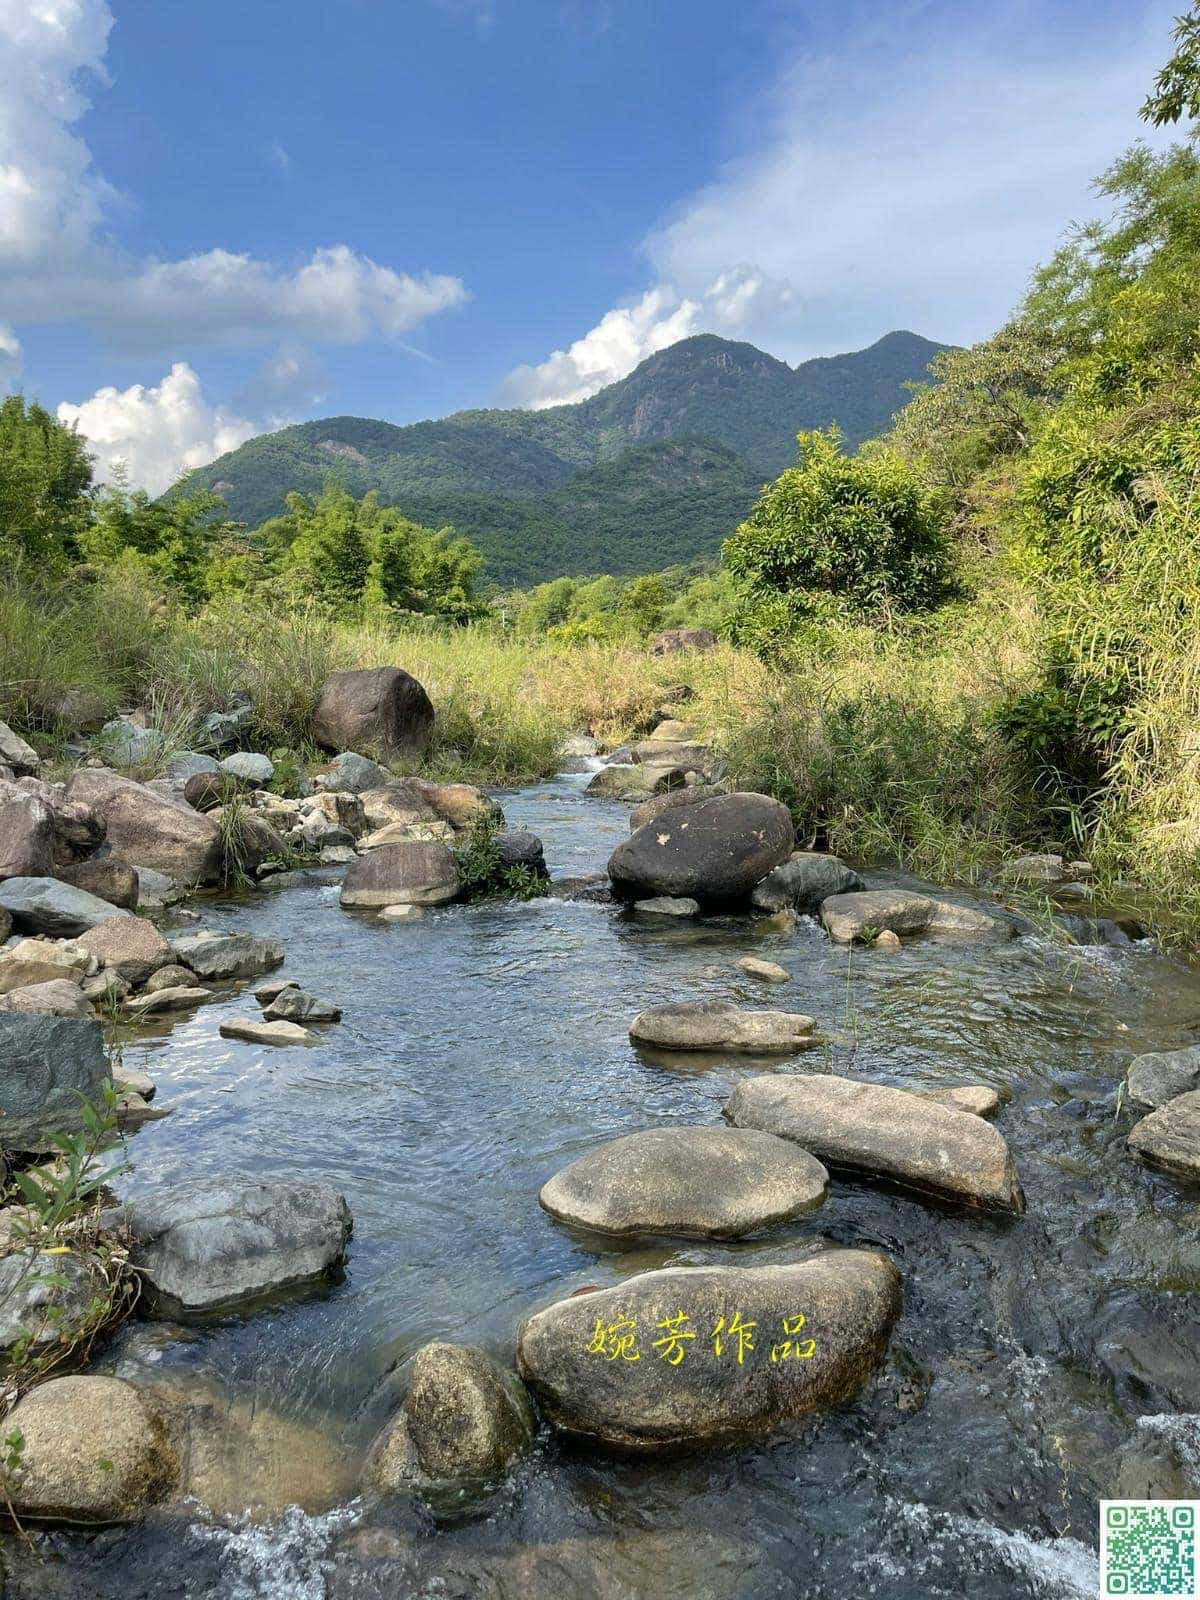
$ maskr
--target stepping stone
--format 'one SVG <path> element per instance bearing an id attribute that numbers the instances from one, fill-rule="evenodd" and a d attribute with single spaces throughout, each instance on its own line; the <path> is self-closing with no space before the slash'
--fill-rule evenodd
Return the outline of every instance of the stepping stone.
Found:
<path id="1" fill-rule="evenodd" d="M 264 1017 L 269 1021 L 282 1020 L 297 1022 L 334 1023 L 341 1020 L 342 1012 L 340 1007 L 309 994 L 297 987 L 292 986 L 285 989 L 265 1008 Z"/>
<path id="2" fill-rule="evenodd" d="M 186 1009 L 205 1002 L 212 997 L 212 991 L 200 986 L 181 986 L 141 994 L 126 1001 L 126 1010 L 135 1015 L 149 1015 Z"/>
<path id="3" fill-rule="evenodd" d="M 234 1018 L 221 1023 L 218 1031 L 222 1037 L 256 1043 L 279 1045 L 314 1044 L 318 1042 L 318 1035 L 298 1024 L 285 1020 L 265 1021 L 255 1018 Z"/>
<path id="4" fill-rule="evenodd" d="M 738 967 L 746 974 L 766 982 L 775 983 L 791 982 L 791 974 L 779 964 L 764 959 L 748 956 L 739 960 Z"/>
<path id="5" fill-rule="evenodd" d="M 610 1289 L 565 1298 L 529 1318 L 519 1332 L 517 1365 L 545 1417 L 556 1427 L 586 1439 L 647 1452 L 685 1445 L 769 1434 L 786 1421 L 844 1403 L 880 1364 L 901 1305 L 900 1276 L 892 1262 L 873 1251 L 834 1249 L 798 1263 L 766 1266 L 680 1267 L 634 1275 Z"/>
<path id="6" fill-rule="evenodd" d="M 206 981 L 246 978 L 260 975 L 282 964 L 284 957 L 283 947 L 275 941 L 242 933 L 219 934 L 205 931 L 179 937 L 172 942 L 172 949 L 177 959 Z"/>
<path id="7" fill-rule="evenodd" d="M 797 1142 L 828 1165 L 885 1179 L 923 1193 L 990 1210 L 1023 1213 L 1025 1200 L 1007 1144 L 999 1132 L 979 1117 L 941 1106 L 924 1095 L 829 1074 L 798 1077 L 760 1076 L 737 1086 L 723 1113 L 734 1126 L 757 1128 Z"/>
<path id="8" fill-rule="evenodd" d="M 635 1042 L 670 1050 L 788 1053 L 814 1048 L 819 1042 L 813 1017 L 787 1012 L 744 1010 L 727 1001 L 677 1002 L 653 1007 L 641 1012 L 630 1026 L 630 1038 Z"/>
<path id="9" fill-rule="evenodd" d="M 1131 1131 L 1127 1140 L 1128 1147 L 1135 1156 L 1149 1166 L 1186 1181 L 1200 1181 L 1200 1090 L 1194 1090 L 1178 1096 L 1138 1122 Z"/>
<path id="10" fill-rule="evenodd" d="M 255 999 L 263 1006 L 269 1005 L 273 1001 L 286 989 L 298 987 L 295 980 L 288 978 L 271 978 L 255 986 L 252 992 Z"/>
<path id="11" fill-rule="evenodd" d="M 696 900 L 689 897 L 660 896 L 635 902 L 633 908 L 634 912 L 638 914 L 688 918 L 698 916 L 701 908 Z"/>
<path id="12" fill-rule="evenodd" d="M 816 1208 L 825 1199 L 829 1176 L 819 1161 L 784 1140 L 753 1130 L 700 1127 L 670 1127 L 629 1134 L 604 1144 L 555 1175 L 540 1191 L 540 1204 L 559 1220 L 611 1235 L 667 1234 L 687 1238 L 735 1239 Z"/>

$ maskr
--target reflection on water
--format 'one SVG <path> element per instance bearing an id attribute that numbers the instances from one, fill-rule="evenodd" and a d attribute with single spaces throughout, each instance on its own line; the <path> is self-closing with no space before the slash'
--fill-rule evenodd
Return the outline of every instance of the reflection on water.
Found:
<path id="1" fill-rule="evenodd" d="M 788 931 L 728 919 L 692 927 L 559 900 L 438 912 L 408 926 L 341 911 L 334 876 L 318 874 L 247 904 L 212 905 L 205 926 L 251 929 L 284 942 L 287 974 L 343 1005 L 346 1019 L 317 1050 L 270 1050 L 218 1038 L 221 1018 L 256 1008 L 236 992 L 126 1045 L 126 1063 L 150 1072 L 174 1114 L 136 1134 L 129 1190 L 227 1170 L 324 1178 L 346 1192 L 356 1223 L 344 1282 L 257 1314 L 179 1331 L 132 1326 L 103 1360 L 126 1375 L 212 1390 L 237 1417 L 265 1419 L 211 1466 L 209 1511 L 86 1539 L 57 1535 L 48 1567 L 16 1555 L 15 1596 L 198 1596 L 597 1595 L 992 1597 L 1093 1594 L 1096 1509 L 1143 1417 L 1200 1412 L 1200 1208 L 1195 1194 L 1148 1174 L 1125 1157 L 1115 1092 L 1132 1053 L 1192 1042 L 1200 1008 L 1197 974 L 1147 947 L 1069 949 L 1032 937 L 1003 946 L 913 943 L 896 953 L 834 949 L 810 922 Z M 886 1368 L 855 1404 L 757 1446 L 656 1461 L 621 1461 L 548 1439 L 485 1508 L 438 1526 L 403 1501 L 375 1509 L 343 1504 L 361 1452 L 402 1391 L 404 1359 L 432 1337 L 480 1341 L 509 1357 L 520 1318 L 570 1289 L 669 1262 L 776 1260 L 816 1234 L 888 1249 L 905 1275 L 905 1309 Z M 759 1070 L 842 1070 L 902 1086 L 991 1083 L 1009 1098 L 998 1122 L 1013 1148 L 1029 1203 L 1021 1220 L 971 1216 L 836 1179 L 823 1211 L 743 1245 L 623 1248 L 573 1235 L 539 1210 L 537 1190 L 554 1171 L 608 1136 L 670 1122 L 712 1122 L 740 1076 Z M 788 1060 L 667 1058 L 634 1051 L 625 1030 L 639 1008 L 673 998 L 708 996 L 807 1011 L 819 1019 L 828 1048 Z M 539 832 L 556 875 L 596 872 L 628 826 L 625 807 L 581 799 L 581 777 L 507 798 L 509 822 Z M 735 967 L 749 950 L 783 963 L 793 985 L 765 990 Z M 339 1460 L 326 1499 L 295 1458 Z M 278 1515 L 278 1500 L 293 1497 L 307 1508 Z M 235 1517 L 257 1502 L 275 1515 Z"/>

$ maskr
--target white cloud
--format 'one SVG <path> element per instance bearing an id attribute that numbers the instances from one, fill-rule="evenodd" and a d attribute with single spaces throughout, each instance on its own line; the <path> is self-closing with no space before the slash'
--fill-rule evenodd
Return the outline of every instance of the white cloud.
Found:
<path id="1" fill-rule="evenodd" d="M 114 387 L 102 388 L 78 406 L 63 402 L 58 408 L 59 419 L 84 435 L 96 457 L 96 477 L 102 481 L 109 480 L 120 465 L 132 486 L 144 488 L 154 496 L 166 490 L 182 472 L 204 464 L 243 443 L 258 430 L 252 422 L 206 402 L 197 375 L 187 363 L 177 362 L 155 388 L 136 384 L 121 392 Z"/>
<path id="2" fill-rule="evenodd" d="M 179 260 L 136 259 L 118 249 L 108 228 L 119 198 L 94 167 L 87 146 L 73 129 L 89 105 L 79 82 L 85 72 L 101 77 L 113 17 L 105 0 L 0 0 L 0 302 L 12 323 L 85 320 L 127 351 L 161 354 L 194 345 L 255 345 L 290 336 L 348 345 L 378 335 L 393 338 L 467 298 L 460 279 L 446 274 L 398 272 L 340 243 L 316 249 L 305 263 L 283 265 L 219 247 Z"/>
<path id="3" fill-rule="evenodd" d="M 984 0 L 947 28 L 948 7 L 925 0 L 896 0 L 885 9 L 874 0 L 812 0 L 774 83 L 755 102 L 742 153 L 652 230 L 644 244 L 650 286 L 631 306 L 610 311 L 571 347 L 510 375 L 505 392 L 517 404 L 540 406 L 580 398 L 625 375 L 640 360 L 673 339 L 701 330 L 750 338 L 788 360 L 861 347 L 894 327 L 966 343 L 994 330 L 1019 300 L 1033 268 L 1051 253 L 1071 219 L 1094 212 L 1090 183 L 1136 136 L 1155 138 L 1138 121 L 1137 110 L 1167 49 L 1175 0 L 1142 0 L 1132 7 L 1100 2 L 1090 30 L 1080 31 L 1077 10 L 1036 0 Z"/>
<path id="4" fill-rule="evenodd" d="M 19 340 L 10 326 L 0 323 L 0 388 L 10 388 L 20 370 L 22 361 L 22 348 Z"/>
<path id="5" fill-rule="evenodd" d="M 666 283 L 651 288 L 633 305 L 608 311 L 598 324 L 565 350 L 557 350 L 540 365 L 517 368 L 505 382 L 503 394 L 508 403 L 533 409 L 580 400 L 626 375 L 644 358 L 701 330 L 743 334 L 770 306 L 786 305 L 791 299 L 791 289 L 747 268 L 737 267 L 722 272 L 696 298 L 682 296 Z"/>

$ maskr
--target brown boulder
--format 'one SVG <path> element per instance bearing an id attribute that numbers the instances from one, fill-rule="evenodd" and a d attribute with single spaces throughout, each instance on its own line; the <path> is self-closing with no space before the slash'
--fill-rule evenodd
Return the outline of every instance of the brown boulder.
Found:
<path id="1" fill-rule="evenodd" d="M 19 798 L 0 799 L 0 880 L 16 877 L 43 877 L 51 875 L 53 868 L 53 831 L 51 817 L 47 808 L 33 796 L 23 795 Z M 15 785 L 4 784 L 5 789 L 14 789 Z"/>
<path id="2" fill-rule="evenodd" d="M 176 802 L 139 783 L 106 769 L 82 768 L 73 773 L 67 788 L 67 798 L 91 804 L 104 820 L 112 853 L 130 865 L 151 867 L 189 885 L 219 882 L 223 873 L 223 853 L 220 829 L 211 818 L 201 815 L 182 802 Z"/>
<path id="3" fill-rule="evenodd" d="M 59 866 L 55 874 L 60 880 L 109 902 L 120 909 L 131 911 L 136 909 L 139 897 L 139 880 L 135 869 L 129 864 L 111 856 L 103 856 Z"/>
<path id="4" fill-rule="evenodd" d="M 13 989 L 0 997 L 0 1011 L 23 1013 L 38 1013 L 56 1016 L 93 1018 L 96 1013 L 76 981 L 63 977 Z"/>
<path id="5" fill-rule="evenodd" d="M 340 897 L 344 906 L 379 907 L 397 904 L 440 904 L 454 899 L 459 889 L 459 877 L 454 856 L 446 846 L 436 842 L 410 841 L 380 847 L 353 863 L 343 879 Z"/>
<path id="6" fill-rule="evenodd" d="M 135 986 L 143 982 L 156 970 L 171 963 L 173 959 L 171 947 L 155 925 L 142 917 L 126 914 L 117 916 L 90 929 L 79 937 L 78 944 L 93 954 L 103 966 L 110 968 Z"/>
<path id="7" fill-rule="evenodd" d="M 313 721 L 313 737 L 321 747 L 338 752 L 369 748 L 381 754 L 411 756 L 423 754 L 431 739 L 435 714 L 433 706 L 420 682 L 395 666 L 333 673 L 323 686 Z"/>

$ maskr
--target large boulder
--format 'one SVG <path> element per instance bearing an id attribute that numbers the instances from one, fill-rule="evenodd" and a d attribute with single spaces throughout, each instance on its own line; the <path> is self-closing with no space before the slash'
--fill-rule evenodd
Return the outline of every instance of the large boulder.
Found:
<path id="1" fill-rule="evenodd" d="M 619 1236 L 662 1234 L 688 1238 L 734 1239 L 814 1209 L 825 1199 L 829 1176 L 820 1162 L 780 1138 L 754 1130 L 675 1126 L 624 1135 L 591 1151 L 551 1178 L 540 1191 L 540 1205 L 558 1219 L 597 1232 Z"/>
<path id="2" fill-rule="evenodd" d="M 115 1523 L 134 1519 L 171 1492 L 179 1477 L 180 1465 L 166 1417 L 153 1397 L 119 1378 L 88 1375 L 56 1378 L 38 1386 L 22 1398 L 6 1420 L 6 1426 L 24 1439 L 20 1465 L 7 1487 L 11 1508 L 20 1518 L 91 1523 Z"/>
<path id="3" fill-rule="evenodd" d="M 0 997 L 0 1011 L 12 1013 L 33 1013 L 64 1017 L 91 1018 L 95 1016 L 94 1008 L 77 983 L 65 978 L 43 980 L 36 984 L 12 989 Z"/>
<path id="4" fill-rule="evenodd" d="M 380 847 L 352 864 L 341 883 L 340 898 L 343 906 L 378 907 L 396 904 L 436 905 L 453 900 L 459 891 L 459 875 L 454 856 L 446 845 L 433 841 L 407 841 Z"/>
<path id="5" fill-rule="evenodd" d="M 65 785 L 48 783 L 32 776 L 24 776 L 14 784 L 0 783 L 0 799 L 17 798 L 23 795 L 37 800 L 49 811 L 53 833 L 53 855 L 56 863 L 63 864 L 88 857 L 104 843 L 105 827 L 103 820 L 90 805 L 67 798 Z"/>
<path id="6" fill-rule="evenodd" d="M 428 747 L 433 729 L 435 710 L 420 682 L 395 666 L 334 673 L 324 684 L 313 720 L 313 738 L 322 748 L 342 752 L 370 749 L 387 756 L 420 756 Z"/>
<path id="7" fill-rule="evenodd" d="M 736 793 L 713 798 L 664 816 L 637 830 L 613 852 L 607 867 L 617 891 L 638 899 L 653 895 L 685 896 L 724 903 L 746 899 L 756 884 L 791 855 L 795 838 L 788 808 L 763 794 Z"/>
<path id="8" fill-rule="evenodd" d="M 73 773 L 67 788 L 68 798 L 91 804 L 104 820 L 112 853 L 131 865 L 152 867 L 187 885 L 215 883 L 221 880 L 224 865 L 221 832 L 216 822 L 181 802 L 176 802 L 143 785 L 105 769 L 82 768 Z"/>
<path id="9" fill-rule="evenodd" d="M 588 782 L 584 793 L 593 797 L 638 802 L 643 802 L 672 785 L 665 784 L 660 788 L 662 776 L 657 767 L 617 763 L 611 763 L 599 769 Z M 684 779 L 681 774 L 677 786 L 682 788 Z"/>
<path id="10" fill-rule="evenodd" d="M 1183 1181 L 1200 1182 L 1200 1090 L 1192 1090 L 1175 1097 L 1137 1123 L 1127 1137 L 1128 1149 L 1147 1165 Z"/>
<path id="11" fill-rule="evenodd" d="M 567 1298 L 530 1317 L 518 1335 L 518 1367 L 544 1414 L 559 1428 L 619 1447 L 647 1450 L 764 1434 L 786 1421 L 839 1404 L 855 1393 L 880 1363 L 901 1306 L 900 1275 L 888 1259 L 866 1250 L 833 1250 L 792 1265 L 671 1268 L 636 1275 L 607 1290 Z"/>
<path id="12" fill-rule="evenodd" d="M 885 1179 L 903 1187 L 983 1209 L 1021 1213 L 1025 1200 L 1007 1144 L 999 1132 L 982 1119 L 939 1104 L 920 1094 L 831 1074 L 798 1077 L 762 1076 L 738 1084 L 723 1113 L 734 1126 L 757 1128 L 794 1141 L 834 1169 L 843 1169 Z"/>
<path id="13" fill-rule="evenodd" d="M 65 882 L 100 898 L 120 909 L 134 911 L 139 903 L 139 877 L 134 867 L 112 856 L 100 856 L 59 866 L 55 870 L 55 875 Z"/>
<path id="14" fill-rule="evenodd" d="M 408 1391 L 398 1416 L 387 1427 L 371 1451 L 367 1472 L 368 1483 L 386 1491 L 451 1485 L 461 1488 L 497 1481 L 532 1442 L 536 1430 L 533 1409 L 526 1390 L 515 1374 L 501 1368 L 484 1350 L 471 1346 L 437 1342 L 424 1345 L 414 1358 Z"/>
<path id="15" fill-rule="evenodd" d="M 1200 1046 L 1192 1046 L 1172 1051 L 1149 1053 L 1138 1056 L 1131 1062 L 1126 1079 L 1128 1099 L 1137 1105 L 1157 1108 L 1186 1093 L 1200 1088 Z"/>
<path id="16" fill-rule="evenodd" d="M 171 947 L 156 926 L 144 918 L 123 913 L 97 925 L 79 937 L 78 943 L 97 958 L 100 964 L 115 971 L 130 984 L 138 986 L 159 968 L 168 965 L 172 959 Z"/>
<path id="17" fill-rule="evenodd" d="M 94 1021 L 43 1015 L 0 1014 L 0 1149 L 39 1153 L 53 1148 L 50 1135 L 81 1130 L 81 1103 L 100 1104 L 110 1074 L 100 1025 Z"/>
<path id="18" fill-rule="evenodd" d="M 663 631 L 654 637 L 651 648 L 654 655 L 672 654 L 686 651 L 705 652 L 713 650 L 717 643 L 717 636 L 713 630 L 705 628 L 681 628 Z"/>
<path id="19" fill-rule="evenodd" d="M 821 906 L 821 919 L 834 942 L 849 943 L 866 939 L 885 930 L 900 935 L 923 933 L 927 929 L 935 910 L 935 902 L 927 896 L 905 891 L 881 890 L 849 893 L 837 893 L 828 897 Z"/>
<path id="20" fill-rule="evenodd" d="M 52 877 L 32 876 L 11 878 L 0 882 L 0 907 L 10 914 L 14 927 L 20 932 L 71 937 L 113 917 L 113 907 L 108 901 Z"/>
<path id="21" fill-rule="evenodd" d="M 636 1043 L 667 1050 L 763 1053 L 792 1053 L 816 1047 L 820 1042 L 814 1019 L 804 1014 L 743 1009 L 730 1002 L 714 1000 L 697 1002 L 677 1002 L 647 1008 L 635 1018 L 629 1029 L 631 1039 Z"/>
<path id="22" fill-rule="evenodd" d="M 751 894 L 751 903 L 756 909 L 769 913 L 790 909 L 803 913 L 814 913 L 827 898 L 863 890 L 864 884 L 859 875 L 834 855 L 812 851 L 797 852 L 758 883 Z"/>
<path id="23" fill-rule="evenodd" d="M 131 1258 L 160 1305 L 182 1311 L 201 1311 L 229 1305 L 289 1286 L 324 1277 L 343 1260 L 352 1220 L 345 1199 L 331 1187 L 317 1183 L 255 1180 L 234 1175 L 180 1184 L 135 1198 L 126 1208 L 125 1217 L 133 1242 Z"/>
<path id="24" fill-rule="evenodd" d="M 283 947 L 276 941 L 243 933 L 216 933 L 209 930 L 178 936 L 172 943 L 169 951 L 180 963 L 205 981 L 249 978 L 274 969 L 283 963 L 284 955 Z"/>
<path id="25" fill-rule="evenodd" d="M 49 809 L 33 796 L 16 792 L 20 797 L 0 798 L 0 880 L 16 877 L 45 877 L 53 874 L 53 828 Z M 3 788 L 13 790 L 16 786 L 4 783 Z"/>
<path id="26" fill-rule="evenodd" d="M 629 827 L 631 833 L 660 817 L 666 812 L 692 805 L 717 797 L 726 791 L 714 785 L 698 783 L 693 785 L 674 788 L 643 801 L 632 807 L 629 817 Z"/>

